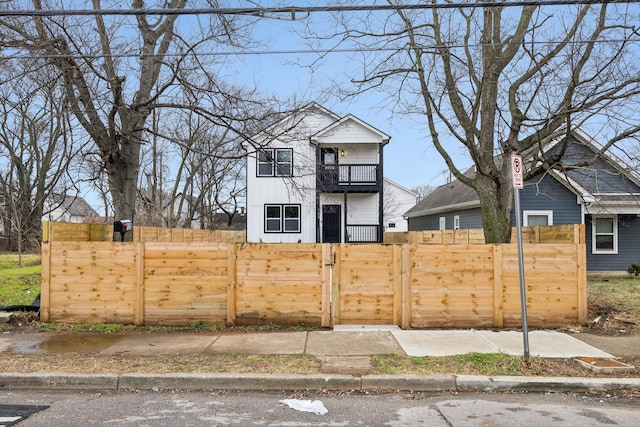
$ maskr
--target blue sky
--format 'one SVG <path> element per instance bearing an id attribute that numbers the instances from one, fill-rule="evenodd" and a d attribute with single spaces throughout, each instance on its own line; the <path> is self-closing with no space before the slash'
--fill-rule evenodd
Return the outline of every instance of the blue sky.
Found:
<path id="1" fill-rule="evenodd" d="M 354 99 L 343 101 L 337 96 L 326 93 L 333 79 L 340 79 L 344 88 L 354 89 L 348 79 L 362 73 L 360 64 L 350 58 L 354 54 L 344 53 L 333 53 L 324 58 L 314 70 L 303 65 L 309 65 L 319 57 L 315 53 L 266 53 L 261 55 L 231 56 L 229 68 L 237 68 L 236 78 L 240 82 L 255 83 L 262 91 L 278 93 L 282 97 L 295 97 L 306 102 L 315 101 L 341 116 L 352 114 L 391 136 L 391 141 L 385 148 L 384 168 L 386 177 L 408 188 L 424 184 L 435 186 L 443 184 L 448 174 L 445 163 L 431 145 L 428 130 L 414 118 L 392 114 L 388 109 L 379 107 L 385 103 L 386 94 L 381 92 L 369 92 Z M 263 48 L 253 49 L 261 52 L 309 50 L 304 41 L 296 32 L 301 32 L 308 21 L 289 22 L 271 19 L 262 19 L 257 23 L 255 35 L 266 44 Z M 330 26 L 332 16 L 327 13 L 319 13 L 309 18 L 313 26 Z M 241 2 L 243 6 L 247 6 L 246 2 Z M 298 5 L 305 2 L 294 2 Z"/>

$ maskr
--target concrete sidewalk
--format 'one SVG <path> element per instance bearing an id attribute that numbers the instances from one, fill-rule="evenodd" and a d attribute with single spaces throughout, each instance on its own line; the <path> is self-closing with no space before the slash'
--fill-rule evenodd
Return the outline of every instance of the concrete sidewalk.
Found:
<path id="1" fill-rule="evenodd" d="M 0 373 L 0 389 L 85 390 L 204 390 L 217 389 L 250 390 L 285 390 L 314 389 L 339 390 L 488 391 L 511 391 L 516 390 L 594 392 L 640 389 L 640 378 L 568 378 L 480 376 L 456 375 L 369 375 L 371 355 L 396 353 L 412 356 L 443 356 L 475 352 L 523 355 L 523 334 L 516 331 L 458 330 L 401 330 L 395 327 L 359 326 L 338 326 L 331 330 L 312 331 L 200 334 L 184 333 L 76 334 L 72 335 L 40 333 L 28 334 L 7 334 L 0 336 L 0 350 L 4 358 L 13 353 L 78 352 L 84 354 L 183 354 L 193 353 L 214 354 L 305 354 L 315 356 L 322 364 L 321 374 L 311 375 L 279 374 L 235 374 L 231 373 L 209 374 L 92 374 L 40 373 L 26 374 Z M 570 358 L 577 357 L 610 358 L 614 356 L 564 333 L 552 331 L 530 331 L 529 338 L 531 356 L 547 358 Z"/>
<path id="2" fill-rule="evenodd" d="M 523 333 L 515 331 L 459 330 L 402 330 L 397 327 L 357 326 L 337 326 L 332 330 L 289 332 L 223 333 L 200 334 L 178 333 L 84 334 L 80 335 L 48 334 L 8 334 L 0 337 L 0 351 L 17 353 L 76 352 L 111 354 L 152 354 L 175 353 L 243 354 L 306 354 L 314 356 L 367 356 L 392 353 L 411 356 L 446 356 L 473 353 L 503 353 L 516 356 L 523 355 L 524 349 Z M 578 357 L 613 358 L 613 354 L 608 353 L 564 333 L 553 331 L 531 331 L 528 335 L 530 355 L 545 358 L 571 358 Z"/>

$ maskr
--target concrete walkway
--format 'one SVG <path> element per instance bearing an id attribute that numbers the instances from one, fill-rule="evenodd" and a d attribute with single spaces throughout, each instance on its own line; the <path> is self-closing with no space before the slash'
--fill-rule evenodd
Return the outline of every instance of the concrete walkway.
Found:
<path id="1" fill-rule="evenodd" d="M 306 354 L 314 356 L 367 356 L 392 353 L 418 357 L 429 356 L 446 356 L 473 353 L 503 353 L 516 356 L 523 355 L 524 349 L 523 333 L 515 331 L 461 330 L 402 330 L 396 327 L 356 326 L 337 326 L 332 330 L 289 332 L 266 332 L 227 334 L 152 333 L 63 335 L 42 333 L 30 334 L 7 334 L 0 337 L 0 352 L 13 352 L 17 353 L 76 352 L 111 354 L 207 353 L 212 354 Z M 578 357 L 611 358 L 615 356 L 566 334 L 554 331 L 531 331 L 528 335 L 530 355 L 545 358 L 571 358 Z"/>
<path id="2" fill-rule="evenodd" d="M 38 333 L 30 334 L 7 334 L 0 336 L 0 352 L 6 357 L 13 353 L 80 352 L 84 354 L 183 354 L 192 353 L 217 354 L 309 354 L 322 362 L 321 374 L 313 375 L 234 374 L 230 373 L 210 374 L 88 374 L 44 373 L 22 374 L 0 373 L 0 389 L 52 389 L 83 390 L 178 389 L 201 390 L 215 389 L 290 390 L 304 389 L 351 390 L 477 391 L 481 390 L 504 391 L 520 390 L 541 391 L 597 391 L 640 390 L 640 378 L 571 378 L 476 376 L 450 374 L 442 375 L 369 375 L 371 355 L 392 353 L 413 356 L 442 356 L 472 353 L 504 353 L 517 356 L 523 354 L 523 334 L 515 331 L 457 330 L 401 330 L 395 327 L 357 326 L 338 326 L 331 330 L 310 331 L 202 334 L 174 333 L 88 334 L 74 335 Z M 611 358 L 615 356 L 566 334 L 553 331 L 530 331 L 529 336 L 531 357 L 554 358 L 572 358 L 576 357 Z"/>

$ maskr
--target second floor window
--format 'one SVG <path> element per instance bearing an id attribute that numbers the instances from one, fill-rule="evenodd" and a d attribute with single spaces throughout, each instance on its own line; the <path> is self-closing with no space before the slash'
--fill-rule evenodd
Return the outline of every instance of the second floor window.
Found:
<path id="1" fill-rule="evenodd" d="M 257 162 L 257 176 L 262 177 L 285 176 L 292 176 L 293 158 L 292 149 L 288 149 L 263 149 L 258 151 Z"/>

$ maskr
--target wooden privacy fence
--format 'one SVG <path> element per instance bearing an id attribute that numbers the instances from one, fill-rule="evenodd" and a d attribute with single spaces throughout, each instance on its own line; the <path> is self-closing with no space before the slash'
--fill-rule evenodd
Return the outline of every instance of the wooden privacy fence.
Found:
<path id="1" fill-rule="evenodd" d="M 246 241 L 246 232 L 242 230 L 213 230 L 169 228 L 138 226 L 134 225 L 131 235 L 128 239 L 134 242 L 213 242 L 242 243 Z M 120 242 L 120 233 L 114 240 L 113 224 L 95 224 L 52 222 L 43 222 L 43 242 L 56 241 L 67 241 L 71 242 L 94 241 L 110 242 L 115 240 Z"/>
<path id="2" fill-rule="evenodd" d="M 133 323 L 140 325 L 186 325 L 196 322 L 223 322 L 227 324 L 300 324 L 322 326 L 341 324 L 394 324 L 404 328 L 517 327 L 521 324 L 517 245 L 460 245 L 238 244 L 194 242 L 176 243 L 148 242 L 72 242 L 50 241 L 42 245 L 41 320 L 49 322 Z M 553 327 L 584 323 L 586 319 L 586 254 L 584 244 L 524 244 L 524 257 L 529 325 L 533 327 Z"/>
<path id="3" fill-rule="evenodd" d="M 484 244 L 485 242 L 483 229 L 461 229 L 451 230 L 429 230 L 402 232 L 384 232 L 384 243 L 399 244 L 405 243 L 444 244 Z M 565 243 L 576 244 L 585 243 L 584 229 L 584 225 L 578 224 L 561 224 L 563 225 L 545 226 L 532 226 L 522 227 L 522 239 L 524 243 L 544 243 L 548 244 Z M 511 244 L 516 244 L 516 228 L 513 228 Z"/>

